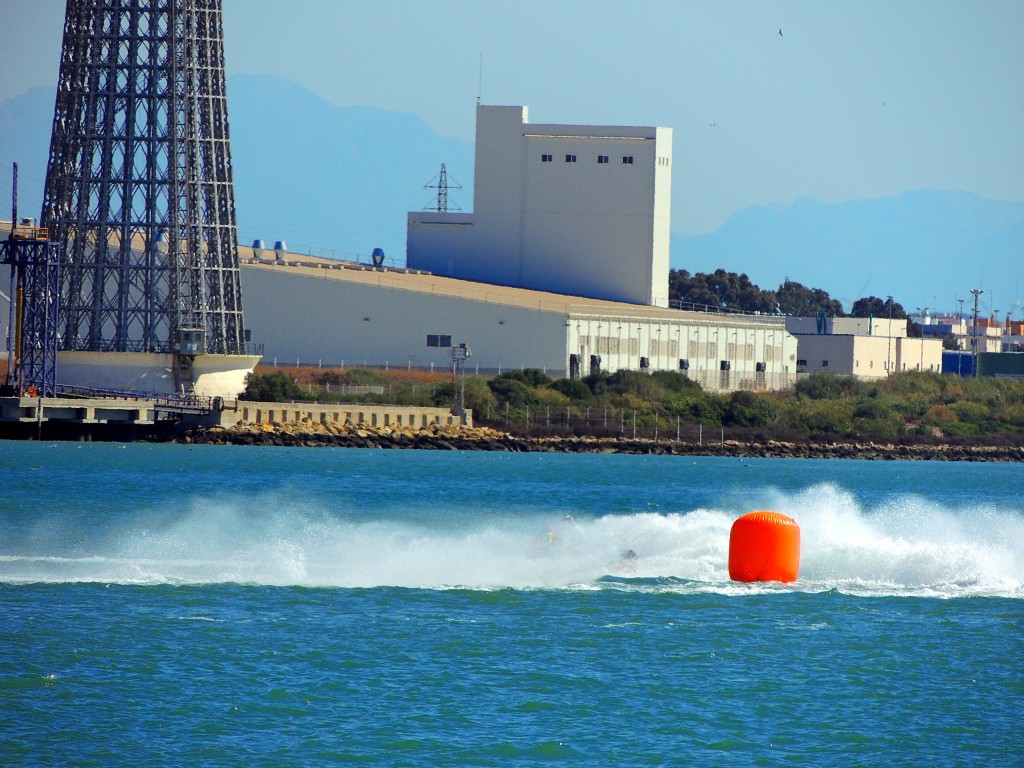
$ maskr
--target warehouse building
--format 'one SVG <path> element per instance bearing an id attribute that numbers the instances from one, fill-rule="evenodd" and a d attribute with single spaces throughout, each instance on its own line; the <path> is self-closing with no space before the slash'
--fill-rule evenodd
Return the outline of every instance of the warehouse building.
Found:
<path id="1" fill-rule="evenodd" d="M 258 252 L 242 247 L 241 275 L 247 325 L 255 349 L 263 354 L 263 365 L 375 366 L 442 370 L 451 366 L 451 348 L 465 343 L 471 352 L 466 371 L 492 373 L 528 367 L 544 369 L 550 376 L 583 376 L 597 370 L 677 371 L 711 389 L 777 389 L 793 385 L 796 367 L 796 339 L 786 332 L 782 316 L 689 312 L 477 283 L 406 269 L 393 269 L 269 251 Z"/>

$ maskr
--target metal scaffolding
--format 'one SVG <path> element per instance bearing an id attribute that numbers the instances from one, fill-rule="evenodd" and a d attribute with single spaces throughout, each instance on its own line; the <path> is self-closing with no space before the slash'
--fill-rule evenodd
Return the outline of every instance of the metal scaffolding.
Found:
<path id="1" fill-rule="evenodd" d="M 56 387 L 55 375 L 56 367 L 57 325 L 59 310 L 59 245 L 48 240 L 46 230 L 33 227 L 18 228 L 15 216 L 14 227 L 8 240 L 0 244 L 0 263 L 11 265 L 7 384 L 19 394 L 54 396 Z"/>
<path id="2" fill-rule="evenodd" d="M 243 354 L 244 337 L 225 84 L 221 0 L 68 0 L 57 94 L 41 222 L 62 247 L 59 348 L 63 350 L 175 353 L 175 377 L 190 387 L 189 363 L 196 353 Z"/>

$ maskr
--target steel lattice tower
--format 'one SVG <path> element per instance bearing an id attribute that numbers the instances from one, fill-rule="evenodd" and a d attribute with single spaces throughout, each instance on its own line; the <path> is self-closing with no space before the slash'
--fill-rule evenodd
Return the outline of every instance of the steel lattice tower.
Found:
<path id="1" fill-rule="evenodd" d="M 63 247 L 61 269 L 60 350 L 175 353 L 177 375 L 189 353 L 238 354 L 245 352 L 224 68 L 221 0 L 67 0 L 62 55 L 41 222 Z"/>

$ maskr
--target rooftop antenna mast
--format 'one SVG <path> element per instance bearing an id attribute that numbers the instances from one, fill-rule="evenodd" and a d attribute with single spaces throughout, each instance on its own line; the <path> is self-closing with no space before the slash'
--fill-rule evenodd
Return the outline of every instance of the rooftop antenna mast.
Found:
<path id="1" fill-rule="evenodd" d="M 449 205 L 448 198 L 448 193 L 449 189 L 457 189 L 461 190 L 462 186 L 457 182 L 448 182 L 445 163 L 442 163 L 439 175 L 435 179 L 436 183 L 431 183 L 424 186 L 424 189 L 437 189 L 436 202 L 428 206 L 425 210 L 433 210 L 442 213 L 446 213 L 450 211 L 461 211 L 460 207 L 456 205 Z"/>
<path id="2" fill-rule="evenodd" d="M 17 206 L 18 184 L 18 166 L 17 162 L 13 162 L 12 181 L 12 226 L 11 235 L 13 236 L 17 228 Z"/>

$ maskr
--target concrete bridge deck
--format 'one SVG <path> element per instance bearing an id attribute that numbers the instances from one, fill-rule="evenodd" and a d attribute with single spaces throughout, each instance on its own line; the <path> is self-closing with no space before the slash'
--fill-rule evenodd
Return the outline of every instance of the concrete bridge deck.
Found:
<path id="1" fill-rule="evenodd" d="M 155 400 L 124 399 L 85 399 L 79 398 L 7 397 L 0 399 L 0 422 L 28 423 L 61 422 L 84 424 L 106 424 L 110 423 L 142 425 L 154 425 L 158 419 L 158 406 Z"/>

